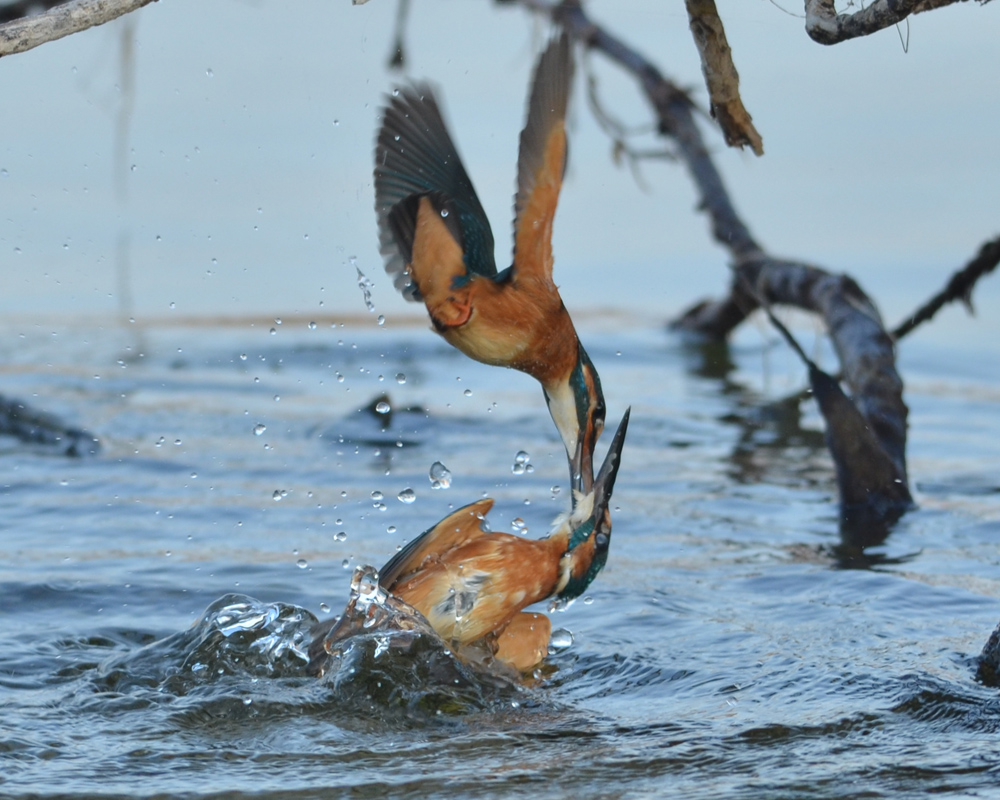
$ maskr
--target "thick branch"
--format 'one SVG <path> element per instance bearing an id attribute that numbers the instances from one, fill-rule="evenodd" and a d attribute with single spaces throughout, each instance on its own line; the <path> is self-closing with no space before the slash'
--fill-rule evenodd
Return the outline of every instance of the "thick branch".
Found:
<path id="1" fill-rule="evenodd" d="M 736 147 L 750 146 L 754 153 L 759 156 L 763 155 L 763 143 L 739 95 L 739 77 L 732 59 L 732 54 L 714 0 L 686 0 L 691 30 L 701 58 L 703 72 L 709 93 L 711 112 L 720 125 L 728 145 Z"/>
<path id="2" fill-rule="evenodd" d="M 894 339 L 899 340 L 925 321 L 930 319 L 946 304 L 959 299 L 972 311 L 971 296 L 972 291 L 978 279 L 994 270 L 1000 262 L 1000 236 L 983 244 L 978 253 L 965 267 L 953 275 L 944 289 L 933 297 L 928 302 L 909 317 L 892 332 Z"/>
<path id="3" fill-rule="evenodd" d="M 0 26 L 0 57 L 26 51 L 45 43 L 103 24 L 147 5 L 156 0 L 71 0 L 41 14 L 9 22 Z"/>
<path id="4" fill-rule="evenodd" d="M 837 13 L 834 0 L 805 0 L 806 30 L 811 39 L 821 44 L 831 45 L 854 38 L 868 35 L 899 23 L 911 14 L 930 10 L 966 0 L 877 0 L 853 13 Z M 990 0 L 978 0 L 982 4 Z"/>

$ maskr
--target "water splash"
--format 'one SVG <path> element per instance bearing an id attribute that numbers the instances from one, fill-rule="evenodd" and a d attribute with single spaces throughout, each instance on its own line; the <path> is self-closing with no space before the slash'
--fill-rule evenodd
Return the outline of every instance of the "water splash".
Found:
<path id="1" fill-rule="evenodd" d="M 375 307 L 372 301 L 371 294 L 373 284 L 361 270 L 358 266 L 356 257 L 350 257 L 350 263 L 355 267 L 357 274 L 357 283 L 363 294 L 364 301 L 369 312 L 375 312 Z"/>
<path id="2" fill-rule="evenodd" d="M 380 587 L 377 569 L 370 566 L 358 566 L 353 573 L 350 598 L 343 613 L 337 620 L 316 628 L 316 638 L 311 646 L 308 670 L 332 686 L 340 699 L 362 697 L 369 706 L 405 707 L 410 710 L 455 713 L 491 705 L 497 701 L 497 692 L 524 691 L 518 677 L 492 659 L 492 653 L 485 647 L 456 648 L 443 641 L 419 612 Z"/>

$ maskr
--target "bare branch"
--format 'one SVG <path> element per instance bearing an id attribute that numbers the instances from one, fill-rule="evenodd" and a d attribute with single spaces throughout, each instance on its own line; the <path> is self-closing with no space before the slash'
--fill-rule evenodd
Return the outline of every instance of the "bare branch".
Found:
<path id="1" fill-rule="evenodd" d="M 893 331 L 892 335 L 897 341 L 924 322 L 932 318 L 945 304 L 960 300 L 972 311 L 971 294 L 976 283 L 980 278 L 994 270 L 1000 262 L 1000 236 L 983 244 L 978 253 L 964 268 L 953 274 L 946 287 L 911 315 Z"/>
<path id="2" fill-rule="evenodd" d="M 868 35 L 901 22 L 911 14 L 923 12 L 966 0 L 877 0 L 853 13 L 837 13 L 834 0 L 805 0 L 806 30 L 811 39 L 821 44 L 831 45 L 854 38 Z M 990 0 L 978 0 L 982 5 Z"/>
<path id="3" fill-rule="evenodd" d="M 729 145 L 736 147 L 750 146 L 754 153 L 759 156 L 763 155 L 763 143 L 739 95 L 739 77 L 732 59 L 732 54 L 714 0 L 686 0 L 691 30 L 701 58 L 702 68 L 710 98 L 711 112 L 718 122 Z"/>
<path id="4" fill-rule="evenodd" d="M 26 51 L 45 43 L 103 24 L 147 5 L 156 0 L 70 0 L 41 14 L 20 19 L 0 25 L 0 57 Z"/>

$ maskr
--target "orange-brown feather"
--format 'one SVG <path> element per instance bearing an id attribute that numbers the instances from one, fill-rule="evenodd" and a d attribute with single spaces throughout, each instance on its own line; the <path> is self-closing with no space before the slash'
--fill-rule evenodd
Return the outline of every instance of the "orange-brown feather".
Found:
<path id="1" fill-rule="evenodd" d="M 419 201 L 411 261 L 408 267 L 412 279 L 419 289 L 435 327 L 450 344 L 478 361 L 518 369 L 532 375 L 545 386 L 566 380 L 576 365 L 579 355 L 579 342 L 574 326 L 550 277 L 538 274 L 545 268 L 516 271 L 510 280 L 498 282 L 490 278 L 473 275 L 467 279 L 460 246 L 428 198 Z M 521 258 L 525 264 L 533 261 L 531 248 Z"/>
<path id="2" fill-rule="evenodd" d="M 547 616 L 536 613 L 522 612 L 515 615 L 507 626 L 496 639 L 496 658 L 521 672 L 527 672 L 541 662 L 547 654 L 551 633 L 551 622 Z"/>
<path id="3" fill-rule="evenodd" d="M 417 213 L 411 260 L 408 266 L 411 279 L 417 286 L 435 325 L 439 330 L 466 322 L 470 314 L 469 285 L 456 289 L 455 282 L 466 274 L 462 249 L 427 196 L 420 198 Z"/>
<path id="4" fill-rule="evenodd" d="M 549 284 L 558 298 L 558 293 L 552 282 L 553 257 L 552 250 L 552 229 L 565 167 L 567 142 L 564 122 L 560 120 L 554 123 L 546 138 L 542 162 L 534 177 L 531 190 L 516 220 L 514 256 L 514 272 L 519 277 L 532 276 Z"/>
<path id="5" fill-rule="evenodd" d="M 533 540 L 502 533 L 494 533 L 477 538 L 449 551 L 425 558 L 422 569 L 394 586 L 390 591 L 421 612 L 444 639 L 468 645 L 488 634 L 502 632 L 516 613 L 554 593 L 560 579 L 560 560 L 566 548 L 566 537 Z"/>
<path id="6" fill-rule="evenodd" d="M 486 536 L 487 532 L 483 528 L 483 522 L 487 513 L 492 509 L 494 502 L 492 498 L 485 498 L 461 508 L 444 518 L 423 535 L 402 561 L 392 560 L 386 566 L 392 565 L 390 570 L 383 568 L 380 580 L 383 586 L 391 591 L 398 584 L 405 581 L 411 574 L 419 570 L 427 559 L 434 560 L 474 539 Z"/>

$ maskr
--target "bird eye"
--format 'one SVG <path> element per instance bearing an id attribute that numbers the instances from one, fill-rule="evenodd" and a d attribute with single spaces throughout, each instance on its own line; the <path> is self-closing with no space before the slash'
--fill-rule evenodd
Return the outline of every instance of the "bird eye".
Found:
<path id="1" fill-rule="evenodd" d="M 595 537 L 595 546 L 600 549 L 608 548 L 609 543 L 609 536 L 605 533 L 598 533 Z"/>

